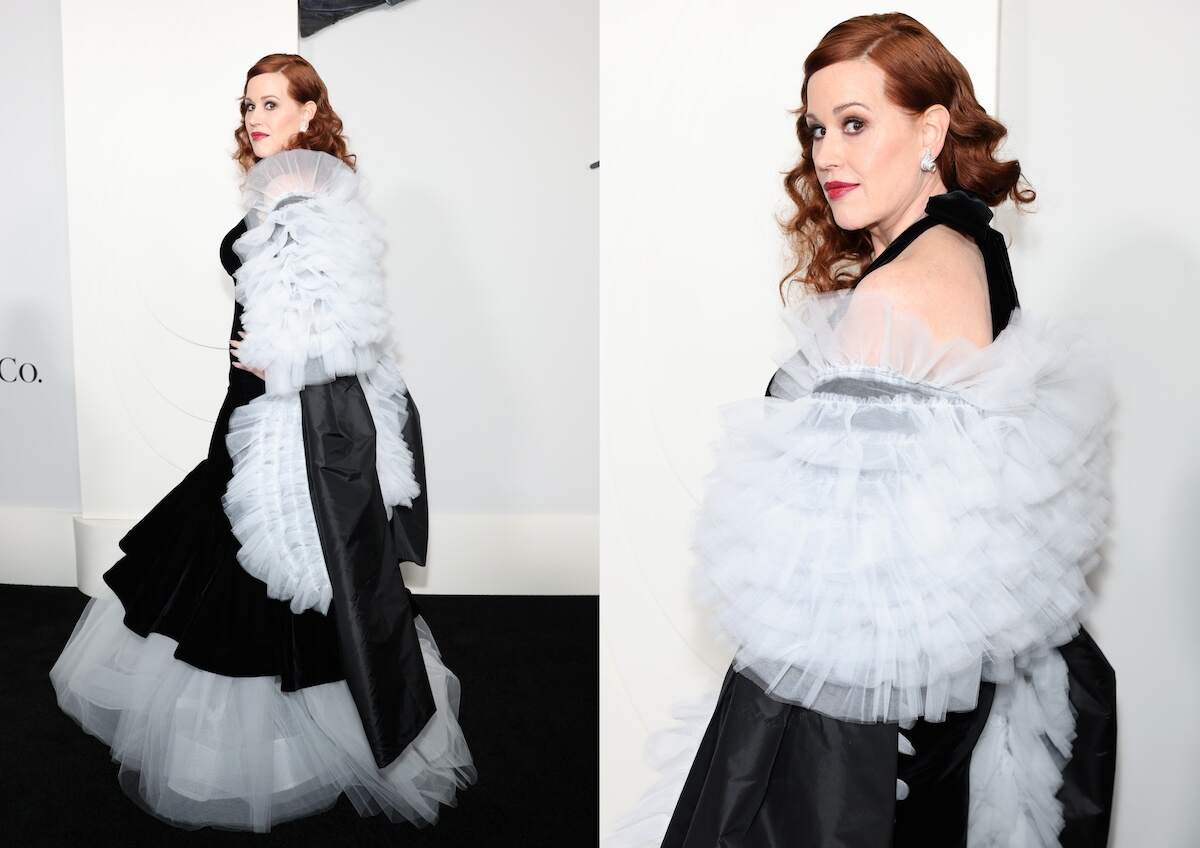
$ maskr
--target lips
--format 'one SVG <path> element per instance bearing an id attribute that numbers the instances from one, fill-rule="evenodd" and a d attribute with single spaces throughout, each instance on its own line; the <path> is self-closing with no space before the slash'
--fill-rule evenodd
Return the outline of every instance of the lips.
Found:
<path id="1" fill-rule="evenodd" d="M 267 136 L 266 133 L 259 132 L 251 133 L 251 137 L 256 140 Z"/>
<path id="2" fill-rule="evenodd" d="M 830 199 L 836 199 L 844 195 L 858 186 L 858 184 L 838 181 L 827 181 L 824 185 L 827 194 Z"/>

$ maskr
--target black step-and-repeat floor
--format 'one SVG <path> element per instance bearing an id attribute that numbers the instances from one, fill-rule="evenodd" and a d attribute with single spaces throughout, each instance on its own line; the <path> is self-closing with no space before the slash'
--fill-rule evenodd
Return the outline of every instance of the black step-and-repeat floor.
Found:
<path id="1" fill-rule="evenodd" d="M 594 596 L 418 596 L 422 614 L 433 631 L 446 664 L 460 677 L 462 692 L 460 719 L 479 773 L 478 783 L 460 794 L 457 808 L 444 808 L 438 825 L 424 829 L 390 823 L 384 816 L 361 818 L 344 796 L 331 811 L 279 825 L 267 834 L 175 829 L 145 814 L 120 792 L 108 748 L 59 710 L 47 675 L 88 598 L 75 589 L 0 585 L 0 726 L 3 730 L 0 759 L 4 844 L 18 846 L 254 845 L 259 846 L 454 846 L 458 848 L 517 846 L 567 848 L 597 845 L 598 822 L 598 599 Z"/>

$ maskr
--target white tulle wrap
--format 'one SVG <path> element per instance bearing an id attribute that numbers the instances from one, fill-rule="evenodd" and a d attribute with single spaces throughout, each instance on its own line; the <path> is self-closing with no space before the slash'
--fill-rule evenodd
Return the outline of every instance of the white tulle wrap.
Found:
<path id="1" fill-rule="evenodd" d="M 1070 327 L 1046 325 L 1018 309 L 993 344 L 980 348 L 963 338 L 939 340 L 921 318 L 873 292 L 841 291 L 809 297 L 787 315 L 799 349 L 784 365 L 775 396 L 725 406 L 725 433 L 695 522 L 701 593 L 737 646 L 735 663 L 771 696 L 853 722 L 941 720 L 948 711 L 974 708 L 981 679 L 1006 683 L 1014 677 L 1014 660 L 1071 640 L 1092 597 L 1083 576 L 1097 564 L 1109 514 L 1107 431 L 1113 401 L 1098 347 Z"/>
<path id="2" fill-rule="evenodd" d="M 265 370 L 266 394 L 283 394 L 345 375 L 367 372 L 390 347 L 391 317 L 387 305 L 381 260 L 386 248 L 382 223 L 361 200 L 359 176 L 337 157 L 318 151 L 298 149 L 282 151 L 259 161 L 250 169 L 242 189 L 248 229 L 232 246 L 243 264 L 234 274 L 236 299 L 243 305 L 242 323 L 247 336 L 237 355 L 244 365 Z"/>
<path id="3" fill-rule="evenodd" d="M 878 292 L 844 290 L 807 297 L 784 313 L 796 341 L 770 397 L 737 402 L 722 408 L 723 431 L 695 523 L 696 589 L 736 648 L 734 666 L 771 697 L 854 722 L 943 720 L 947 712 L 974 709 L 982 680 L 996 682 L 996 698 L 971 761 L 969 845 L 974 846 L 1055 846 L 1064 819 L 1056 794 L 1074 734 L 1065 662 L 1054 648 L 1072 639 L 1093 598 L 1084 577 L 1097 564 L 1110 513 L 1108 433 L 1114 401 L 1099 343 L 1065 322 L 1046 322 L 1018 308 L 993 344 L 980 348 L 964 338 L 940 339 L 924 320 Z M 686 773 L 685 757 L 657 758 L 664 778 L 606 845 L 658 844 Z M 698 742 L 706 720 L 691 712 L 670 737 Z"/>
<path id="4" fill-rule="evenodd" d="M 358 177 L 340 160 L 326 153 L 300 149 L 279 152 L 258 162 L 248 174 L 243 194 L 249 230 L 233 244 L 243 263 L 235 275 L 235 296 L 244 306 L 242 318 L 246 335 L 237 352 L 240 363 L 265 370 L 266 393 L 237 408 L 231 416 L 226 442 L 234 470 L 222 503 L 240 547 L 237 558 L 246 571 L 266 583 L 270 597 L 286 600 L 296 614 L 310 607 L 327 614 L 332 594 L 310 500 L 301 427 L 300 390 L 345 375 L 358 375 L 376 430 L 376 465 L 388 520 L 396 505 L 409 506 L 421 490 L 413 474 L 413 455 L 402 434 L 408 414 L 405 382 L 391 354 L 391 322 L 379 262 L 384 250 L 381 222 L 360 202 Z"/>

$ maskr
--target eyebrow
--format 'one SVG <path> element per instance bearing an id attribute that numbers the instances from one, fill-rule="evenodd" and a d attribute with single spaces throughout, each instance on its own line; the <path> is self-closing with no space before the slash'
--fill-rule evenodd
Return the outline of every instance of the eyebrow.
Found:
<path id="1" fill-rule="evenodd" d="M 832 111 L 835 115 L 841 111 L 851 106 L 859 106 L 869 111 L 869 107 L 865 104 L 858 101 L 850 101 L 834 107 Z M 811 115 L 806 114 L 805 118 L 807 123 Z"/>
<path id="2" fill-rule="evenodd" d="M 268 98 L 280 99 L 277 95 L 272 94 L 268 94 L 259 99 L 264 100 Z M 243 102 L 253 102 L 253 99 L 245 95 L 241 98 Z"/>

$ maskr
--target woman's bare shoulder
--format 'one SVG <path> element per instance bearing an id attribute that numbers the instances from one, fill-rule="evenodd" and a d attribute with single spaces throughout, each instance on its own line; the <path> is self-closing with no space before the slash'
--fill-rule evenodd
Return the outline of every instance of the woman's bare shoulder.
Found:
<path id="1" fill-rule="evenodd" d="M 867 275 L 857 286 L 856 290 L 881 294 L 905 309 L 918 313 L 939 338 L 965 337 L 980 347 L 992 341 L 990 308 L 986 272 L 982 255 L 973 239 L 945 226 L 936 226 L 922 234 L 896 259 Z"/>

